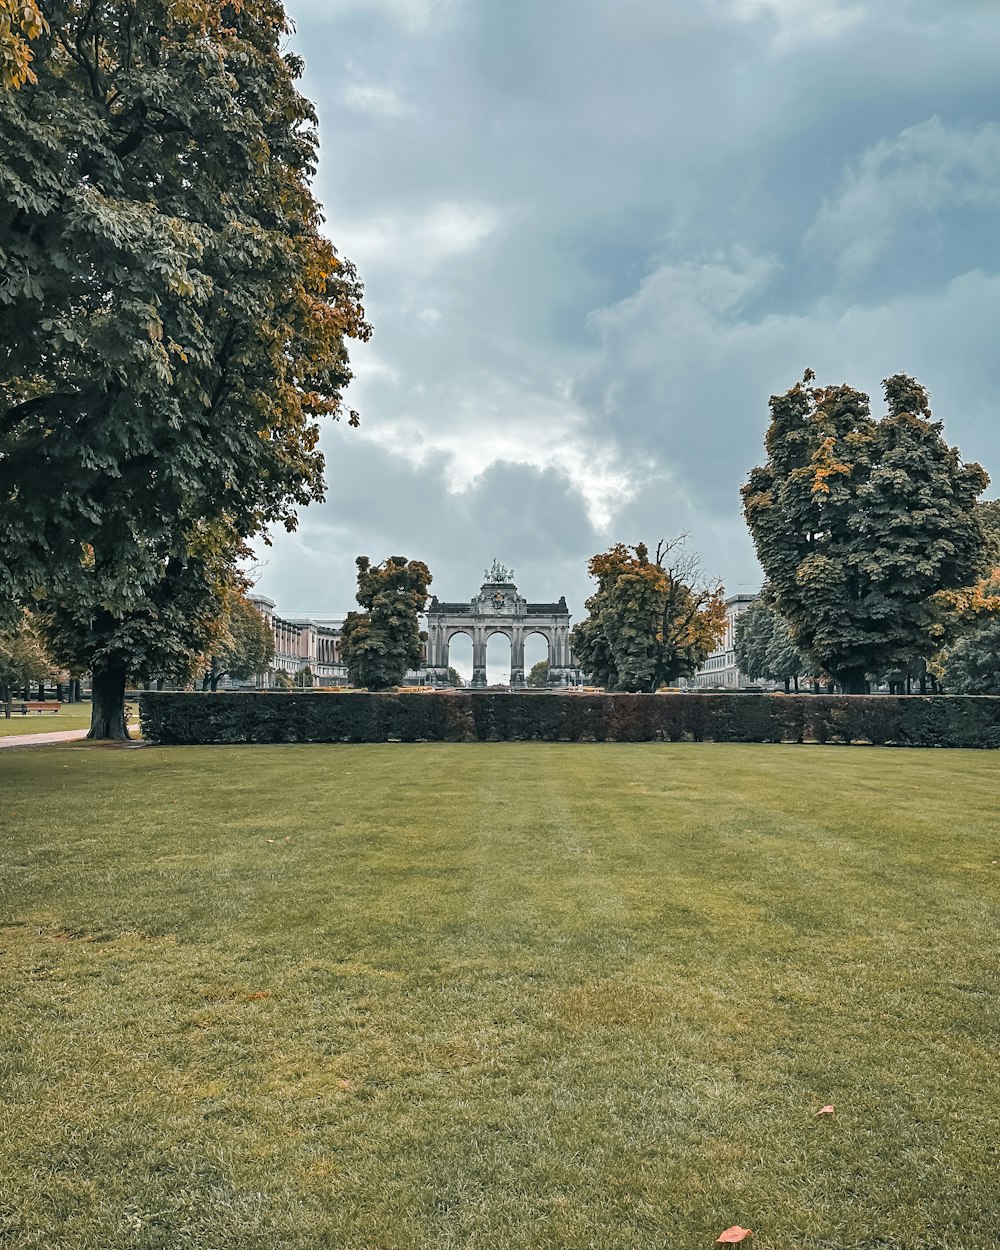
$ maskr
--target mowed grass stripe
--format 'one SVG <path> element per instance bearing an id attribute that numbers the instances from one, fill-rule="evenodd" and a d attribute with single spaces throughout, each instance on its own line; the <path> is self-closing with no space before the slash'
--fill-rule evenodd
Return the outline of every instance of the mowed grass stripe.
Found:
<path id="1" fill-rule="evenodd" d="M 0 813 L 6 829 L 0 887 L 0 971 L 8 1010 L 0 1020 L 4 1168 L 0 1168 L 0 1231 L 10 1246 L 424 1247 L 697 1247 L 736 1221 L 754 1228 L 756 1246 L 975 1248 L 995 1244 L 998 912 L 994 804 L 998 759 L 987 753 L 694 745 L 417 745 L 97 751 L 67 747 L 0 759 Z M 833 1119 L 813 1115 L 827 1101 L 838 1107 Z"/>

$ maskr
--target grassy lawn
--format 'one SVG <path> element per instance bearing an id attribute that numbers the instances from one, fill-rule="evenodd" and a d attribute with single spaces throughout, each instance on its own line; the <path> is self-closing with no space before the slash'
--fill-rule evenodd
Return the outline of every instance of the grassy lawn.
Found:
<path id="1" fill-rule="evenodd" d="M 25 716 L 15 712 L 8 720 L 3 714 L 3 705 L 0 703 L 0 737 L 15 735 L 53 732 L 90 727 L 91 717 L 91 703 L 64 704 L 57 714 L 45 713 L 29 713 Z"/>
<path id="2" fill-rule="evenodd" d="M 998 1245 L 999 955 L 998 753 L 724 745 L 427 745 L 98 749 L 74 745 L 0 754 L 0 1093 L 0 1242 L 6 1250 L 329 1250 L 707 1248 L 732 1223 L 751 1227 L 756 1250 L 970 1250 Z"/>

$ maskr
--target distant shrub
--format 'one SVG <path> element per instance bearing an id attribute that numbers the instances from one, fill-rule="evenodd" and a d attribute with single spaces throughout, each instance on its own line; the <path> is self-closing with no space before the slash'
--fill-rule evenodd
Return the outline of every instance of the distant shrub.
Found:
<path id="1" fill-rule="evenodd" d="M 164 743 L 230 743 L 440 741 L 663 741 L 869 743 L 878 745 L 1000 748 L 1000 696 L 834 696 L 742 694 L 639 694 L 461 691 L 425 693 L 305 692 L 140 693 L 141 730 L 147 739 Z"/>

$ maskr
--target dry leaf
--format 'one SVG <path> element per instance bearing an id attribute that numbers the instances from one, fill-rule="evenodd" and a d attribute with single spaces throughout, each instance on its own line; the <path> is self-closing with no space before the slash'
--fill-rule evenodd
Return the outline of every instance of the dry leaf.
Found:
<path id="1" fill-rule="evenodd" d="M 270 991 L 256 991 L 245 996 L 245 1001 L 258 1001 L 270 997 Z"/>
<path id="2" fill-rule="evenodd" d="M 267 841 L 270 845 L 275 843 L 275 839 L 269 838 L 268 837 Z"/>
<path id="3" fill-rule="evenodd" d="M 832 1115 L 836 1108 L 832 1105 L 826 1105 L 814 1114 L 818 1116 L 823 1115 Z"/>
<path id="4" fill-rule="evenodd" d="M 338 1079 L 337 1084 L 340 1089 L 345 1090 L 349 1090 L 353 1089 L 353 1082 L 349 1079 Z"/>
<path id="5" fill-rule="evenodd" d="M 290 842 L 291 840 L 290 836 L 285 836 L 284 840 L 286 841 L 284 842 Z"/>
<path id="6" fill-rule="evenodd" d="M 748 1228 L 744 1228 L 738 1225 L 734 1225 L 724 1231 L 717 1239 L 716 1244 L 736 1244 L 740 1243 L 750 1236 L 753 1231 Z"/>

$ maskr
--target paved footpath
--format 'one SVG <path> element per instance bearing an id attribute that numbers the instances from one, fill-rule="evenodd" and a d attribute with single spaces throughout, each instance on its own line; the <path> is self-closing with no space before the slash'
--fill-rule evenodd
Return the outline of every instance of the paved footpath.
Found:
<path id="1" fill-rule="evenodd" d="M 86 737 L 88 731 L 85 727 L 71 730 L 0 737 L 0 749 L 12 747 L 35 746 L 77 740 Z"/>

